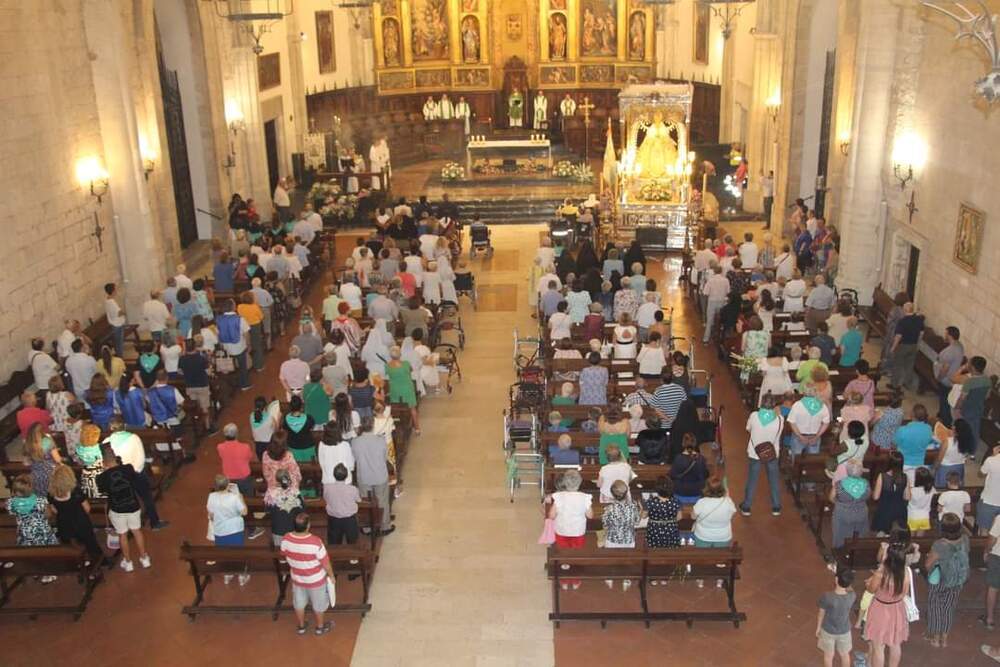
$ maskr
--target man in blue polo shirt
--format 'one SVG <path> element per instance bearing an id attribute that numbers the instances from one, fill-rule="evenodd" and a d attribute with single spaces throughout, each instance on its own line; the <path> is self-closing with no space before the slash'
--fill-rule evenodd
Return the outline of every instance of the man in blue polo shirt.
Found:
<path id="1" fill-rule="evenodd" d="M 894 444 L 903 457 L 904 470 L 912 485 L 915 470 L 924 465 L 926 451 L 933 442 L 933 432 L 928 422 L 928 414 L 926 408 L 921 403 L 913 406 L 911 421 L 897 430 L 893 437 Z"/>

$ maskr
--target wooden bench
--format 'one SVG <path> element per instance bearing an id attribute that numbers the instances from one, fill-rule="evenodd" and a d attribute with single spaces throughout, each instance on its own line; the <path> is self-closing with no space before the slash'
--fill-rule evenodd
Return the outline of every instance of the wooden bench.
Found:
<path id="1" fill-rule="evenodd" d="M 276 620 L 281 612 L 291 611 L 291 606 L 284 604 L 290 582 L 290 576 L 287 563 L 283 563 L 280 551 L 267 546 L 219 547 L 208 545 L 192 545 L 185 540 L 180 547 L 180 560 L 186 562 L 197 594 L 191 604 L 183 607 L 181 611 L 193 621 L 201 614 L 230 614 L 263 613 L 271 614 L 272 620 Z M 278 595 L 272 604 L 220 604 L 210 605 L 204 604 L 205 594 L 214 575 L 238 575 L 243 574 L 274 574 Z M 340 545 L 327 548 L 335 575 L 347 574 L 360 576 L 362 588 L 362 601 L 349 603 L 344 601 L 343 586 L 338 586 L 337 605 L 329 610 L 335 613 L 361 613 L 363 617 L 371 608 L 368 598 L 371 576 L 374 564 L 374 553 L 362 547 Z"/>
<path id="2" fill-rule="evenodd" d="M 0 463 L 7 460 L 6 446 L 21 436 L 16 419 L 17 410 L 21 407 L 20 398 L 21 394 L 32 386 L 34 382 L 34 378 L 30 369 L 14 371 L 5 384 L 0 385 L 0 408 L 7 408 L 11 410 L 0 422 Z"/>
<path id="3" fill-rule="evenodd" d="M 735 599 L 735 583 L 739 576 L 739 567 L 742 562 L 742 548 L 736 543 L 725 549 L 686 547 L 672 549 L 651 549 L 641 545 L 631 549 L 599 549 L 588 536 L 589 544 L 582 549 L 564 549 L 553 545 L 548 548 L 546 569 L 552 584 L 553 610 L 548 617 L 560 628 L 560 622 L 571 620 L 599 621 L 604 628 L 608 621 L 643 621 L 648 629 L 652 621 L 684 621 L 690 629 L 695 620 L 731 622 L 736 628 L 747 619 L 746 614 L 737 610 Z M 727 598 L 727 609 L 707 611 L 695 610 L 651 610 L 648 587 L 650 580 L 684 581 L 689 579 L 721 579 Z M 596 581 L 613 580 L 629 580 L 638 582 L 640 610 L 635 611 L 624 610 L 621 600 L 603 610 L 564 611 L 561 585 L 565 579 Z"/>
<path id="4" fill-rule="evenodd" d="M 938 384 L 934 371 L 934 362 L 919 348 L 914 365 L 914 371 L 918 379 L 918 394 L 927 391 L 936 393 Z M 938 354 L 947 347 L 947 341 L 930 327 L 925 327 L 922 336 L 922 343 Z"/>
<path id="5" fill-rule="evenodd" d="M 879 566 L 877 558 L 881 545 L 885 538 L 872 537 L 868 538 L 852 537 L 846 541 L 844 545 L 839 551 L 839 558 L 842 563 L 853 569 L 873 569 Z M 988 548 L 988 536 L 969 536 L 969 554 L 970 564 L 974 568 L 983 562 L 983 557 Z M 930 553 L 933 543 L 939 538 L 935 534 L 911 538 L 911 542 L 919 546 L 921 555 L 925 556 Z M 912 567 L 923 571 L 923 559 Z"/>
<path id="6" fill-rule="evenodd" d="M 109 323 L 106 314 L 101 316 L 96 320 L 90 318 L 88 326 L 82 332 L 92 341 L 92 354 L 99 359 L 102 346 L 107 345 L 114 351 L 113 328 Z M 140 339 L 138 331 L 139 324 L 124 324 L 123 340 L 132 340 L 138 350 Z"/>
<path id="7" fill-rule="evenodd" d="M 631 467 L 636 476 L 630 483 L 630 488 L 634 491 L 654 491 L 658 482 L 662 477 L 669 476 L 671 466 L 664 464 L 654 464 L 644 465 L 636 464 Z M 583 464 L 577 468 L 583 480 L 580 490 L 584 492 L 599 492 L 596 482 L 601 466 L 594 464 Z M 544 486 L 546 494 L 556 491 L 556 482 L 570 468 L 562 467 L 546 466 L 544 474 Z"/>
<path id="8" fill-rule="evenodd" d="M 381 525 L 382 509 L 378 505 L 372 493 L 358 504 L 357 520 L 360 528 L 369 530 L 370 544 L 372 552 L 376 551 L 378 530 Z M 325 501 L 321 498 L 308 498 L 303 500 L 304 509 L 310 516 L 311 528 L 326 541 L 326 529 L 328 522 L 328 516 L 325 507 Z M 270 529 L 270 515 L 262 497 L 244 497 L 249 512 L 245 518 L 245 525 L 252 528 L 257 527 Z"/>
<path id="9" fill-rule="evenodd" d="M 100 562 L 93 562 L 87 565 L 87 552 L 82 546 L 59 545 L 53 546 L 18 547 L 0 547 L 0 563 L 13 563 L 8 567 L 0 568 L 0 615 L 15 616 L 26 616 L 35 621 L 39 615 L 70 614 L 78 621 L 86 609 L 95 588 L 102 579 L 100 572 Z M 83 588 L 82 596 L 74 603 L 26 606 L 11 606 L 12 593 L 32 578 L 45 576 L 74 577 Z"/>
<path id="10" fill-rule="evenodd" d="M 868 325 L 865 338 L 866 341 L 872 337 L 882 338 L 886 335 L 887 321 L 889 315 L 895 307 L 895 303 L 891 295 L 883 290 L 881 284 L 874 288 L 872 306 L 862 306 L 858 309 Z"/>

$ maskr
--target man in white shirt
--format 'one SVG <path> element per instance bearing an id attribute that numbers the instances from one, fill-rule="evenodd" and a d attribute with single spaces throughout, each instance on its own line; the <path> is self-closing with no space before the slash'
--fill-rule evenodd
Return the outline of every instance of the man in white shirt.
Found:
<path id="1" fill-rule="evenodd" d="M 146 328 L 150 333 L 153 341 L 159 344 L 163 332 L 166 328 L 167 321 L 171 315 L 165 303 L 160 300 L 160 293 L 157 289 L 150 292 L 150 299 L 143 304 L 143 322 Z"/>
<path id="2" fill-rule="evenodd" d="M 65 361 L 65 368 L 70 376 L 73 387 L 72 392 L 81 400 L 85 393 L 90 387 L 91 381 L 97 370 L 96 359 L 83 352 L 83 341 L 77 338 L 72 344 L 70 354 Z"/>
<path id="3" fill-rule="evenodd" d="M 314 210 L 314 207 L 312 203 L 306 203 L 304 206 L 303 211 L 307 214 L 305 218 L 309 223 L 316 234 L 320 233 L 323 229 L 323 223 L 322 216 Z"/>
<path id="4" fill-rule="evenodd" d="M 716 318 L 721 310 L 726 304 L 730 290 L 729 280 L 723 275 L 721 266 L 716 265 L 712 269 L 713 273 L 705 283 L 701 293 L 707 297 L 705 320 L 705 330 L 702 342 L 706 344 L 711 340 Z"/>
<path id="5" fill-rule="evenodd" d="M 654 292 L 645 292 L 645 302 L 637 308 L 636 317 L 636 321 L 639 331 L 639 338 L 642 343 L 646 342 L 648 334 L 648 330 L 655 322 L 655 314 L 661 309 L 657 302 L 658 293 Z"/>
<path id="6" fill-rule="evenodd" d="M 289 359 L 282 363 L 279 370 L 279 379 L 286 392 L 286 396 L 287 400 L 291 400 L 292 395 L 296 395 L 301 394 L 303 387 L 309 379 L 310 373 L 310 367 L 308 363 L 300 358 L 301 352 L 298 346 L 292 345 L 289 349 Z"/>
<path id="7" fill-rule="evenodd" d="M 831 418 L 829 410 L 824 402 L 814 396 L 806 395 L 792 406 L 788 416 L 787 421 L 793 432 L 789 445 L 792 456 L 798 456 L 804 452 L 810 454 L 818 454 L 822 437 L 830 425 Z"/>
<path id="8" fill-rule="evenodd" d="M 72 343 L 76 340 L 81 337 L 82 328 L 78 320 L 69 320 L 65 321 L 65 327 L 57 339 L 57 352 L 60 360 L 65 360 L 72 352 Z"/>
<path id="9" fill-rule="evenodd" d="M 362 301 L 362 288 L 352 281 L 353 277 L 353 272 L 345 273 L 345 280 L 341 285 L 339 290 L 340 298 L 349 304 L 351 311 L 352 317 L 359 317 L 363 308 Z"/>
<path id="10" fill-rule="evenodd" d="M 738 254 L 743 267 L 747 269 L 751 269 L 757 266 L 758 260 L 759 250 L 757 246 L 754 242 L 752 233 L 748 232 L 744 234 L 744 242 L 738 247 Z"/>
<path id="11" fill-rule="evenodd" d="M 291 272 L 291 267 L 288 256 L 284 252 L 284 247 L 280 245 L 276 245 L 273 249 L 273 255 L 264 267 L 267 272 L 275 272 L 279 280 L 285 280 Z"/>
<path id="12" fill-rule="evenodd" d="M 28 359 L 35 383 L 41 397 L 44 398 L 44 392 L 48 391 L 49 380 L 59 372 L 58 365 L 50 355 L 44 351 L 45 345 L 44 339 L 38 338 L 34 338 L 31 342 L 31 350 L 28 355 Z M 44 405 L 44 400 L 40 400 L 40 404 Z"/>
<path id="13" fill-rule="evenodd" d="M 412 218 L 413 216 L 413 210 L 407 203 L 405 197 L 400 197 L 396 205 L 393 210 L 394 215 Z"/>
<path id="14" fill-rule="evenodd" d="M 818 228 L 818 224 L 815 212 L 815 210 L 810 209 L 807 214 L 807 218 L 805 224 L 807 230 L 814 239 Z"/>
<path id="15" fill-rule="evenodd" d="M 773 206 L 775 184 L 773 170 L 761 179 L 761 188 L 763 197 L 764 219 L 764 228 L 769 229 Z"/>
<path id="16" fill-rule="evenodd" d="M 806 326 L 810 333 L 815 334 L 819 322 L 825 322 L 829 317 L 836 302 L 836 295 L 833 289 L 826 285 L 825 276 L 817 275 L 814 280 L 815 285 L 805 300 L 806 314 Z"/>
<path id="17" fill-rule="evenodd" d="M 707 238 L 704 242 L 704 247 L 697 252 L 693 259 L 693 269 L 696 273 L 695 282 L 698 282 L 697 274 L 710 268 L 712 263 L 717 261 L 717 257 L 712 248 L 713 241 Z"/>
<path id="18" fill-rule="evenodd" d="M 186 274 L 187 267 L 183 263 L 176 266 L 177 273 L 174 277 L 175 285 L 177 289 L 186 288 L 189 290 L 193 289 L 193 282 Z"/>
<path id="19" fill-rule="evenodd" d="M 104 289 L 106 294 L 105 305 L 105 311 L 108 322 L 112 328 L 115 351 L 118 357 L 123 357 L 124 345 L 124 327 L 126 323 L 126 319 L 120 306 L 115 298 L 116 294 L 116 287 L 115 283 L 106 283 Z"/>
<path id="20" fill-rule="evenodd" d="M 790 247 L 787 243 L 782 245 L 782 252 L 775 257 L 774 261 L 775 265 L 774 270 L 776 279 L 784 278 L 786 281 L 791 280 L 796 266 L 795 258 L 792 256 Z"/>
<path id="21" fill-rule="evenodd" d="M 554 343 L 562 339 L 571 337 L 572 318 L 567 312 L 568 305 L 566 301 L 562 299 L 557 306 L 557 312 L 553 313 L 549 318 L 548 325 L 550 329 L 550 340 Z"/>
<path id="22" fill-rule="evenodd" d="M 293 227 L 292 234 L 300 239 L 307 246 L 314 240 L 316 233 L 313 223 L 310 220 L 310 211 L 304 208 L 300 214 L 300 218 Z"/>
<path id="23" fill-rule="evenodd" d="M 170 525 L 168 521 L 161 520 L 158 514 L 152 492 L 152 487 L 146 466 L 146 459 L 145 452 L 141 439 L 135 434 L 127 432 L 121 418 L 117 416 L 110 421 L 110 436 L 104 440 L 123 464 L 130 464 L 136 472 L 136 488 L 153 531 L 158 531 Z"/>
<path id="24" fill-rule="evenodd" d="M 291 218 L 291 204 L 289 192 L 289 184 L 286 177 L 280 177 L 275 187 L 273 195 L 273 202 L 278 211 L 279 217 L 282 222 L 288 222 Z"/>
<path id="25" fill-rule="evenodd" d="M 612 485 L 617 481 L 621 481 L 628 485 L 637 476 L 627 462 L 622 460 L 622 456 L 618 446 L 614 444 L 609 444 L 606 453 L 608 463 L 600 468 L 597 481 L 600 491 L 600 503 L 611 503 L 614 499 L 611 492 Z"/>
<path id="26" fill-rule="evenodd" d="M 399 315 L 399 308 L 395 301 L 394 301 L 387 296 L 387 287 L 383 284 L 379 284 L 376 288 L 377 295 L 371 302 L 368 307 L 368 314 L 374 320 L 382 319 L 388 322 L 396 321 Z"/>
<path id="27" fill-rule="evenodd" d="M 423 106 L 423 115 L 426 121 L 430 121 L 438 119 L 440 117 L 439 112 L 439 108 L 436 102 L 434 101 L 433 96 L 428 96 L 428 97 Z"/>

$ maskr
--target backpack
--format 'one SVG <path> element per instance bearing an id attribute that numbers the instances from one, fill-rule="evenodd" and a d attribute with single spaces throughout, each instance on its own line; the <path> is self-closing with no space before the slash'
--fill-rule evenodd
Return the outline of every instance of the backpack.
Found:
<path id="1" fill-rule="evenodd" d="M 960 544 L 947 544 L 948 553 L 937 561 L 937 565 L 940 569 L 940 587 L 945 588 L 951 588 L 963 585 L 967 581 L 969 573 L 969 558 L 967 548 L 967 544 L 964 539 Z"/>
<path id="2" fill-rule="evenodd" d="M 238 314 L 229 313 L 218 316 L 217 320 L 217 326 L 219 334 L 219 342 L 226 344 L 238 344 L 241 340 L 241 318 Z"/>

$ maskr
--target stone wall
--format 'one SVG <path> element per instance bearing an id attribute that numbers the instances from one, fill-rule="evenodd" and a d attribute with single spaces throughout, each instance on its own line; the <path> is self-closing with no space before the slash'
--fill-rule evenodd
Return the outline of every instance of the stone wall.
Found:
<path id="1" fill-rule="evenodd" d="M 6 352 L 0 360 L 0 377 L 4 380 L 15 370 L 25 367 L 30 338 L 35 335 L 57 336 L 65 316 L 84 320 L 103 313 L 102 284 L 120 279 L 115 237 L 111 229 L 114 206 L 106 197 L 102 207 L 75 182 L 75 162 L 83 155 L 101 155 L 102 145 L 80 0 L 63 0 L 58 3 L 7 3 L 0 10 L 0 112 L 0 198 L 5 203 L 0 209 L 6 260 L 0 266 L 0 348 Z M 93 236 L 95 211 L 104 227 L 102 252 Z"/>

